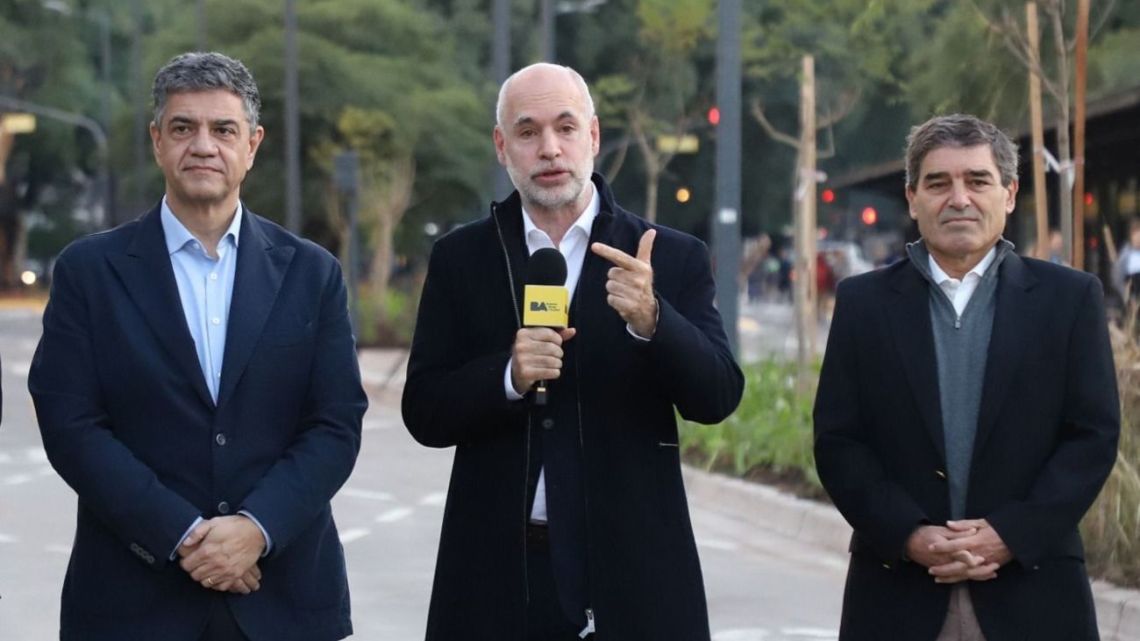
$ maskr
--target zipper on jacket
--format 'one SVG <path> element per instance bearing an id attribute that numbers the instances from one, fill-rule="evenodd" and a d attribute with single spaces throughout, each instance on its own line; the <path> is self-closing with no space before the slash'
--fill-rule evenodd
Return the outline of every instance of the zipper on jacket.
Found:
<path id="1" fill-rule="evenodd" d="M 532 432 L 531 414 L 528 408 L 526 416 L 526 434 L 524 446 L 522 525 L 522 547 L 523 587 L 524 601 L 529 604 L 529 572 L 527 558 L 527 529 L 529 522 L 529 512 L 527 502 L 527 491 L 529 483 L 529 460 Z M 492 218 L 495 226 L 504 259 L 508 282 L 517 328 L 522 329 L 522 316 L 515 290 L 515 284 L 510 262 L 510 257 L 498 218 L 498 204 L 492 201 L 491 208 Z"/>
<path id="2" fill-rule="evenodd" d="M 590 592 L 590 574 L 589 569 L 594 561 L 591 547 L 589 496 L 583 422 L 581 385 L 582 375 L 582 358 L 581 341 L 576 341 L 574 345 L 576 356 L 575 388 L 578 432 L 582 466 L 582 488 L 584 508 L 583 514 L 586 542 L 587 584 L 587 603 L 589 603 Z M 583 639 L 588 635 L 595 632 L 594 614 L 591 607 L 586 607 L 585 612 L 587 622 L 585 627 L 579 635 Z M 581 288 L 576 288 L 574 299 L 570 305 L 575 303 Z M 585 260 L 581 272 L 585 273 Z M 580 317 L 580 313 L 575 316 Z"/>
<path id="3" fill-rule="evenodd" d="M 579 638 L 584 639 L 589 635 L 596 632 L 595 625 L 594 614 L 592 608 L 585 608 L 586 621 L 586 625 L 579 634 Z"/>

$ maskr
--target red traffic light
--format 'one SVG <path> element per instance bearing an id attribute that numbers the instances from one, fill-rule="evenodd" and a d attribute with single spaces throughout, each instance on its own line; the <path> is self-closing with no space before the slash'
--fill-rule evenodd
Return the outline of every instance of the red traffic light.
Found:
<path id="1" fill-rule="evenodd" d="M 714 126 L 718 125 L 720 121 L 720 112 L 718 107 L 712 106 L 708 111 L 707 117 L 710 124 Z"/>
<path id="2" fill-rule="evenodd" d="M 861 219 L 864 224 L 870 226 L 876 224 L 878 217 L 877 211 L 874 207 L 868 206 L 861 211 Z"/>
<path id="3" fill-rule="evenodd" d="M 824 203 L 829 204 L 835 202 L 835 193 L 832 189 L 828 188 L 823 190 L 821 194 L 821 199 Z"/>

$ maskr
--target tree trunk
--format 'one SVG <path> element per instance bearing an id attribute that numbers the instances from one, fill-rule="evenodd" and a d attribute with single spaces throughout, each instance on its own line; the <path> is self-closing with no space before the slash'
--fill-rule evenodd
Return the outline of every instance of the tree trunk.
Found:
<path id="1" fill-rule="evenodd" d="M 391 274 L 391 267 L 393 255 L 394 233 L 410 205 L 415 175 L 415 160 L 409 156 L 392 161 L 385 176 L 373 195 L 373 210 L 376 223 L 372 237 L 372 256 L 369 282 L 372 295 L 384 305 Z"/>

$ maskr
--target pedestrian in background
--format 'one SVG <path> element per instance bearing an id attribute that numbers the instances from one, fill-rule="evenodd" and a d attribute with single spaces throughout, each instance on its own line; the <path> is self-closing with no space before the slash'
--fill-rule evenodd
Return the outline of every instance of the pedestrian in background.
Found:
<path id="1" fill-rule="evenodd" d="M 968 115 L 936 117 L 913 129 L 908 139 L 906 195 L 922 238 L 908 246 L 906 260 L 841 282 L 814 409 L 816 462 L 824 487 L 854 530 L 840 632 L 840 641 L 978 641 L 1091 641 L 1099 638 L 1078 526 L 1115 462 L 1120 419 L 1116 382 L 1100 283 L 1092 274 L 1018 255 L 1001 235 L 1018 189 L 1016 147 L 999 129 Z"/>
<path id="2" fill-rule="evenodd" d="M 331 513 L 330 499 L 351 473 L 359 448 L 362 416 L 366 408 L 347 311 L 346 290 L 338 264 L 329 253 L 249 211 L 240 200 L 240 188 L 265 133 L 258 124 L 259 94 L 251 74 L 240 62 L 217 53 L 187 53 L 174 58 L 156 74 L 151 134 L 154 156 L 165 177 L 165 196 L 137 221 L 73 242 L 59 257 L 28 382 L 49 462 L 78 495 L 77 528 L 62 594 L 60 639 L 103 641 L 333 641 L 352 633 L 344 558 Z"/>
<path id="3" fill-rule="evenodd" d="M 708 641 L 710 634 L 701 572 L 681 477 L 676 414 L 703 423 L 719 422 L 736 409 L 744 379 L 732 356 L 714 300 L 710 258 L 704 243 L 677 231 L 649 223 L 619 207 L 603 177 L 592 172 L 601 130 L 586 83 L 576 71 L 560 66 L 539 63 L 516 72 L 501 87 L 493 137 L 497 154 L 517 189 L 504 202 L 493 204 L 489 216 L 442 236 L 433 247 L 412 346 L 402 408 L 408 431 L 425 446 L 456 447 L 426 631 L 429 641 L 613 640 Z M 570 328 L 521 327 L 529 255 L 543 248 L 555 248 L 565 256 Z M 549 402 L 544 406 L 533 405 L 533 385 L 549 380 Z"/>
<path id="4" fill-rule="evenodd" d="M 1140 218 L 1134 218 L 1129 222 L 1128 239 L 1119 252 L 1113 271 L 1113 283 L 1124 300 L 1135 300 L 1140 294 Z"/>

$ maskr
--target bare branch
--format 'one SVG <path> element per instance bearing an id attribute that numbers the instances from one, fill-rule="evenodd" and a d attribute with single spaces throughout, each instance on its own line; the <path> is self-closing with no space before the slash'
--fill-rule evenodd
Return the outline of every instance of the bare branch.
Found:
<path id="1" fill-rule="evenodd" d="M 615 158 L 605 172 L 607 183 L 612 184 L 621 170 L 628 155 L 631 140 L 629 135 L 625 135 L 619 140 L 615 146 L 610 149 L 599 154 L 600 157 L 611 151 L 615 150 L 618 152 Z"/>
<path id="2" fill-rule="evenodd" d="M 841 93 L 834 109 L 829 109 L 827 114 L 817 123 L 817 130 L 828 129 L 851 113 L 861 97 L 862 90 L 858 88 L 853 88 Z"/>
<path id="3" fill-rule="evenodd" d="M 764 112 L 762 104 L 759 98 L 754 98 L 751 102 L 751 112 L 753 116 L 769 136 L 775 140 L 798 150 L 800 146 L 799 140 L 792 136 L 777 130 L 768 120 Z"/>

